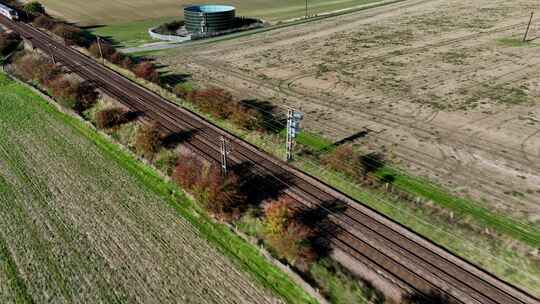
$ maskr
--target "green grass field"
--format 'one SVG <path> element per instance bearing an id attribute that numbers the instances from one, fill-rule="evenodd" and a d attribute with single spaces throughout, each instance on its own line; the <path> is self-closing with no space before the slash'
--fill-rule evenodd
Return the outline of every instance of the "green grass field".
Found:
<path id="1" fill-rule="evenodd" d="M 25 86 L 17 83 L 0 73 L 0 190 L 0 269 L 0 303 L 123 303 L 130 302 L 163 303 L 182 301 L 193 303 L 227 303 L 236 302 L 269 303 L 276 293 L 291 303 L 315 303 L 312 299 L 283 273 L 266 261 L 257 250 L 224 227 L 213 223 L 173 185 L 163 181 L 155 171 L 143 165 L 82 122 L 58 111 Z"/>
<path id="2" fill-rule="evenodd" d="M 84 26 L 103 26 L 93 29 L 96 34 L 112 38 L 123 46 L 133 46 L 150 41 L 147 32 L 148 28 L 170 20 L 183 19 L 183 6 L 195 3 L 215 3 L 215 1 L 200 1 L 196 2 L 183 0 L 158 0 L 154 1 L 138 0 L 122 0 L 116 1 L 96 0 L 92 1 L 74 0 L 70 1 L 60 0 L 41 0 L 48 12 L 53 15 Z M 305 0 L 251 0 L 247 1 L 231 0 L 223 2 L 237 7 L 237 14 L 242 16 L 257 17 L 273 22 L 304 16 L 305 12 Z M 369 3 L 381 1 L 382 0 L 308 0 L 309 15 L 349 8 Z"/>

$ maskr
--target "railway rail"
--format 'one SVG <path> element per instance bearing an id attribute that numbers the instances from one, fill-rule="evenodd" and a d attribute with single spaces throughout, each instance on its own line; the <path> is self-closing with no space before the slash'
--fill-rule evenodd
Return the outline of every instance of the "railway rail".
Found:
<path id="1" fill-rule="evenodd" d="M 0 16 L 0 24 L 12 29 L 44 52 L 53 52 L 56 59 L 84 78 L 97 84 L 101 90 L 132 110 L 143 112 L 146 117 L 159 122 L 166 131 L 172 133 L 192 133 L 190 137 L 184 144 L 210 161 L 220 162 L 220 137 L 227 138 L 233 149 L 230 159 L 231 165 L 248 165 L 251 174 L 267 177 L 269 182 L 299 202 L 304 209 L 320 211 L 331 225 L 322 228 L 333 248 L 347 253 L 357 261 L 388 278 L 409 292 L 429 297 L 434 294 L 440 294 L 451 303 L 497 304 L 540 304 L 539 300 L 517 287 L 503 281 L 447 251 L 359 202 L 355 201 L 317 179 L 289 166 L 186 109 L 180 107 L 109 69 L 74 49 L 60 43 L 45 33 L 27 24 L 15 22 Z M 341 206 L 337 212 L 332 206 Z"/>

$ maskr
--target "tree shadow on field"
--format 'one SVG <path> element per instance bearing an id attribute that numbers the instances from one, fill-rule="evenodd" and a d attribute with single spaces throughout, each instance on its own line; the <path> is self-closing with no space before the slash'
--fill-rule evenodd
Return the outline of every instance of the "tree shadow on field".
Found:
<path id="1" fill-rule="evenodd" d="M 144 116 L 146 114 L 142 111 L 129 111 L 125 113 L 123 119 L 127 122 L 131 122 L 140 118 Z"/>
<path id="2" fill-rule="evenodd" d="M 182 84 L 187 82 L 191 79 L 192 75 L 191 74 L 179 73 L 164 73 L 160 78 L 161 83 L 166 86 L 173 87 L 179 84 Z"/>
<path id="3" fill-rule="evenodd" d="M 352 142 L 353 142 L 358 139 L 366 137 L 370 132 L 370 130 L 362 130 L 340 140 L 334 143 L 328 148 L 326 149 L 333 148 Z"/>
<path id="4" fill-rule="evenodd" d="M 329 215 L 338 215 L 343 213 L 347 208 L 344 203 L 338 200 L 333 200 L 329 201 L 325 201 L 318 205 L 313 207 L 301 206 L 301 210 L 296 217 L 305 225 L 315 231 L 314 236 L 310 238 L 310 241 L 313 246 L 318 258 L 324 258 L 329 256 L 332 252 L 332 245 L 330 240 L 340 233 L 341 229 L 335 223 L 330 220 Z"/>
<path id="5" fill-rule="evenodd" d="M 374 172 L 385 166 L 385 159 L 383 154 L 379 152 L 373 152 L 368 154 L 360 156 L 360 162 L 362 166 L 364 175 Z"/>
<path id="6" fill-rule="evenodd" d="M 79 26 L 81 29 L 86 30 L 92 30 L 105 27 L 108 25 L 102 24 L 95 24 L 95 25 Z"/>
<path id="7" fill-rule="evenodd" d="M 432 291 L 427 294 L 417 293 L 412 294 L 405 297 L 405 303 L 414 304 L 453 304 L 457 302 L 453 301 L 450 301 L 449 297 L 446 295 L 436 291 Z"/>
<path id="8" fill-rule="evenodd" d="M 341 146 L 355 141 L 362 138 L 366 137 L 372 131 L 370 130 L 362 130 L 335 142 L 324 147 L 316 151 L 316 153 L 320 154 L 321 153 L 326 153 L 331 151 Z M 307 151 L 303 151 L 303 153 L 309 154 L 311 152 Z"/>
<path id="9" fill-rule="evenodd" d="M 162 144 L 165 148 L 169 149 L 173 149 L 177 147 L 178 145 L 186 142 L 190 142 L 196 133 L 197 134 L 200 130 L 198 129 L 192 129 L 192 130 L 170 133 L 164 136 L 162 140 Z"/>
<path id="10" fill-rule="evenodd" d="M 270 102 L 256 99 L 246 99 L 241 101 L 241 103 L 251 109 L 256 110 L 262 119 L 262 128 L 266 131 L 273 133 L 279 133 L 286 128 L 287 122 L 285 115 L 279 114 L 275 105 Z"/>
<path id="11" fill-rule="evenodd" d="M 157 69 L 163 69 L 168 67 L 170 66 L 160 63 L 155 63 L 157 60 L 157 59 L 152 57 L 148 57 L 142 56 L 142 59 L 143 57 L 145 61 L 152 62 L 154 63 L 154 66 Z"/>

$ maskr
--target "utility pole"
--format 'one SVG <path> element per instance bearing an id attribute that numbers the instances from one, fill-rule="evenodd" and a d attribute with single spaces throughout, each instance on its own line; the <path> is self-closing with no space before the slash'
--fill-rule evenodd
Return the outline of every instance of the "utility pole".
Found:
<path id="1" fill-rule="evenodd" d="M 56 60 L 54 54 L 52 50 L 53 48 L 51 44 L 48 44 L 49 48 L 50 55 L 52 59 L 53 64 L 56 65 Z"/>
<path id="2" fill-rule="evenodd" d="M 305 3 L 305 18 L 308 19 L 308 0 L 306 0 Z"/>
<path id="3" fill-rule="evenodd" d="M 292 120 L 292 118 L 294 111 L 293 109 L 288 109 L 287 112 L 287 123 L 286 144 L 286 161 L 288 162 L 292 160 L 293 138 L 291 130 Z"/>
<path id="4" fill-rule="evenodd" d="M 231 151 L 230 152 L 229 142 L 223 137 L 221 137 L 221 161 L 222 173 L 225 177 L 227 175 L 228 171 L 228 155 Z"/>
<path id="5" fill-rule="evenodd" d="M 293 153 L 294 143 L 297 136 L 300 131 L 300 122 L 303 118 L 303 113 L 298 112 L 291 108 L 287 110 L 287 125 L 286 148 L 286 162 L 293 160 Z"/>
<path id="6" fill-rule="evenodd" d="M 531 14 L 529 22 L 525 33 L 523 38 L 523 42 L 527 42 L 527 37 L 530 29 L 530 25 L 531 26 L 534 14 L 534 12 L 531 12 Z"/>
<path id="7" fill-rule="evenodd" d="M 105 64 L 105 60 L 103 54 L 101 45 L 100 38 L 98 35 L 96 39 L 97 39 L 98 48 L 100 53 L 101 60 L 102 58 L 102 63 Z"/>

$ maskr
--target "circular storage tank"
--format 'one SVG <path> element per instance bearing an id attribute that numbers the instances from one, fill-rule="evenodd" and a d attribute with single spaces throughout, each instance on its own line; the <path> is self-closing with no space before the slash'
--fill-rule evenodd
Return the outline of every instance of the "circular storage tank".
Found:
<path id="1" fill-rule="evenodd" d="M 210 33 L 223 31 L 233 28 L 235 17 L 235 9 L 233 6 L 221 5 L 197 5 L 184 8 L 184 17 L 186 30 L 192 33 Z"/>

